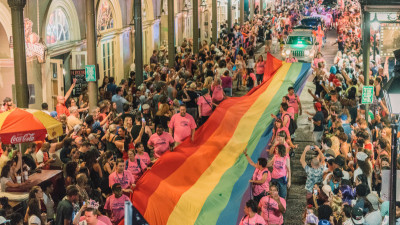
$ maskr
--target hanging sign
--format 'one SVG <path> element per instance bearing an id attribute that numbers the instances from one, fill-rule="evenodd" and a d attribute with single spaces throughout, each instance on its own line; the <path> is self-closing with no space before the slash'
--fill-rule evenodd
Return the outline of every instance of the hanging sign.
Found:
<path id="1" fill-rule="evenodd" d="M 85 67 L 86 81 L 89 82 L 96 82 L 96 69 L 95 65 L 86 65 Z"/>

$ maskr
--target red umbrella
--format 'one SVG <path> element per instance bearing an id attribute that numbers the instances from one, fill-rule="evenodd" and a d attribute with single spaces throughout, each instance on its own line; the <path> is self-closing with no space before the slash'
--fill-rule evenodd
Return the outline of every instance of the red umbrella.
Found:
<path id="1" fill-rule="evenodd" d="M 47 134 L 49 139 L 52 139 L 63 134 L 62 123 L 53 118 L 49 115 L 39 110 L 29 109 L 21 109 L 17 108 L 12 110 L 4 112 L 0 114 L 0 141 L 5 144 L 17 144 L 35 141 L 44 140 Z"/>

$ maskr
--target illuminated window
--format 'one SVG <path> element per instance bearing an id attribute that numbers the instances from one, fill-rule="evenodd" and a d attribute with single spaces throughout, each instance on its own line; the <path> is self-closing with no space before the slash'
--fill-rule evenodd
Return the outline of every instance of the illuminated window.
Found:
<path id="1" fill-rule="evenodd" d="M 112 7 L 109 1 L 105 0 L 103 0 L 99 8 L 97 20 L 97 30 L 100 31 L 108 30 L 113 28 L 114 26 L 114 17 Z"/>
<path id="2" fill-rule="evenodd" d="M 102 56 L 103 75 L 106 76 L 110 77 L 114 77 L 115 75 L 114 55 L 114 51 L 115 41 L 113 40 L 109 40 L 107 41 L 103 41 L 101 46 Z"/>
<path id="3" fill-rule="evenodd" d="M 50 15 L 48 25 L 47 23 L 46 32 L 46 43 L 49 44 L 54 44 L 58 42 L 70 41 L 70 34 L 68 21 L 65 13 L 63 9 L 61 8 L 56 8 Z"/>

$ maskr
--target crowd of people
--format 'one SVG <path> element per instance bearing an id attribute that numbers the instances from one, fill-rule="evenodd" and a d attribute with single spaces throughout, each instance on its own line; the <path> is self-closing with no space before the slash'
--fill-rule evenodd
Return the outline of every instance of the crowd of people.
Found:
<path id="1" fill-rule="evenodd" d="M 193 54 L 193 42 L 186 39 L 176 49 L 175 62 L 168 62 L 168 53 L 165 45 L 154 51 L 149 64 L 144 65 L 143 84 L 137 87 L 135 83 L 135 64 L 131 66 L 130 78 L 118 82 L 112 77 L 104 77 L 98 93 L 98 107 L 89 112 L 89 93 L 85 88 L 77 99 L 71 96 L 76 80 L 64 96 L 58 96 L 55 110 L 49 110 L 47 103 L 42 103 L 42 110 L 63 123 L 64 134 L 57 139 L 28 143 L 23 155 L 12 145 L 1 144 L 0 179 L 2 192 L 14 191 L 29 192 L 29 198 L 22 213 L 14 213 L 7 198 L 0 198 L 0 224 L 7 220 L 12 224 L 86 224 L 90 225 L 117 224 L 124 218 L 124 204 L 134 190 L 136 181 L 152 166 L 155 161 L 187 139 L 194 141 L 195 130 L 204 124 L 219 104 L 237 91 L 249 91 L 263 82 L 266 63 L 265 55 L 255 56 L 260 44 L 265 44 L 265 52 L 280 52 L 285 39 L 304 16 L 321 15 L 329 18 L 316 34 L 324 43 L 328 30 L 336 29 L 338 52 L 328 72 L 322 53 L 317 52 L 312 63 L 315 91 L 307 90 L 314 100 L 314 111 L 304 110 L 312 127 L 314 144 L 305 148 L 300 161 L 307 175 L 305 187 L 307 206 L 304 210 L 304 224 L 323 224 L 340 225 L 363 224 L 374 225 L 387 224 L 388 202 L 382 199 L 382 173 L 390 168 L 392 151 L 390 146 L 392 141 L 389 114 L 383 98 L 382 87 L 388 79 L 388 59 L 371 61 L 370 83 L 375 89 L 374 103 L 370 105 L 368 113 L 365 105 L 360 104 L 360 97 L 363 84 L 360 14 L 360 7 L 357 2 L 347 0 L 332 9 L 315 1 L 300 1 L 266 10 L 260 16 L 257 7 L 255 17 L 241 26 L 236 23 L 230 28 L 223 24 L 218 43 L 201 42 L 199 54 Z M 244 155 L 255 170 L 251 181 L 253 198 L 246 203 L 244 210 L 245 215 L 239 224 L 284 224 L 283 216 L 286 211 L 286 200 L 291 183 L 293 149 L 299 147 L 292 142 L 298 117 L 304 114 L 299 97 L 290 86 L 287 95 L 282 96 L 279 115 L 273 115 L 274 121 L 273 135 L 266 149 L 270 158 L 259 158 L 255 164 L 244 150 Z M 63 169 L 63 179 L 54 182 L 46 181 L 37 186 L 28 179 L 20 180 L 24 174 L 50 169 Z M 6 97 L 1 111 L 7 111 L 13 108 L 12 99 Z M 292 55 L 288 55 L 286 62 L 298 61 Z M 307 154 L 311 161 L 307 163 Z"/>
<path id="2" fill-rule="evenodd" d="M 201 42 L 199 54 L 193 54 L 193 41 L 186 39 L 176 49 L 176 57 L 174 62 L 168 62 L 168 53 L 165 45 L 155 50 L 149 60 L 150 64 L 144 65 L 143 84 L 136 87 L 135 78 L 135 64 L 131 65 L 131 71 L 128 79 L 117 81 L 112 77 L 104 77 L 98 90 L 98 107 L 89 111 L 89 94 L 87 88 L 83 88 L 79 97 L 71 97 L 76 84 L 75 79 L 64 96 L 58 96 L 55 109 L 50 109 L 47 103 L 42 103 L 42 111 L 62 122 L 64 132 L 61 137 L 51 140 L 28 143 L 22 155 L 15 145 L 1 144 L 0 172 L 1 191 L 5 193 L 10 192 L 29 192 L 29 198 L 23 206 L 22 212 L 14 213 L 6 197 L 1 199 L 0 212 L 0 224 L 6 220 L 13 224 L 27 224 L 31 225 L 50 224 L 62 225 L 73 224 L 118 224 L 124 218 L 124 201 L 128 200 L 135 187 L 136 182 L 146 170 L 150 169 L 154 162 L 166 152 L 171 151 L 186 139 L 194 142 L 194 133 L 197 128 L 202 126 L 220 103 L 238 91 L 247 92 L 262 82 L 265 60 L 261 57 L 256 64 L 255 51 L 265 43 L 271 44 L 274 21 L 272 11 L 268 11 L 268 16 L 255 15 L 254 19 L 250 20 L 241 26 L 236 22 L 231 29 L 224 24 L 217 43 Z M 63 178 L 54 182 L 46 181 L 39 184 L 25 178 L 25 174 L 40 173 L 43 170 L 62 170 Z M 5 98 L 0 113 L 15 108 L 11 98 Z"/>
<path id="3" fill-rule="evenodd" d="M 383 86 L 389 79 L 389 56 L 382 61 L 377 50 L 376 61 L 370 60 L 369 84 L 374 87 L 373 103 L 367 106 L 361 103 L 362 90 L 364 85 L 363 54 L 372 54 L 373 50 L 362 50 L 361 45 L 361 9 L 358 1 L 342 1 L 334 11 L 321 6 L 306 6 L 306 14 L 323 15 L 330 14 L 333 23 L 326 24 L 324 38 L 328 29 L 336 29 L 338 37 L 334 44 L 338 47 L 334 62 L 326 62 L 321 52 L 317 52 L 312 63 L 315 91 L 307 89 L 313 100 L 314 110 L 304 111 L 309 122 L 313 135 L 313 144 L 306 146 L 300 158 L 300 162 L 307 176 L 305 187 L 306 191 L 305 199 L 306 203 L 302 223 L 308 225 L 324 224 L 337 225 L 380 225 L 389 224 L 389 171 L 392 165 L 400 166 L 399 149 L 392 149 L 392 139 L 400 137 L 392 137 L 391 123 L 398 123 L 395 117 L 389 114 L 383 94 Z M 280 115 L 274 116 L 275 122 L 272 139 L 267 148 L 270 158 L 259 158 L 257 163 L 253 162 L 245 149 L 244 154 L 251 166 L 256 168 L 251 181 L 253 198 L 246 203 L 244 210 L 245 214 L 240 224 L 284 224 L 283 216 L 286 211 L 287 190 L 291 185 L 291 149 L 296 148 L 291 141 L 290 123 L 296 123 L 297 114 L 302 115 L 301 103 L 290 87 L 288 95 L 284 96 L 280 108 Z M 396 202 L 396 224 L 400 224 L 400 202 Z M 397 161 L 392 164 L 391 154 L 396 154 Z M 328 72 L 327 64 L 332 65 Z"/>

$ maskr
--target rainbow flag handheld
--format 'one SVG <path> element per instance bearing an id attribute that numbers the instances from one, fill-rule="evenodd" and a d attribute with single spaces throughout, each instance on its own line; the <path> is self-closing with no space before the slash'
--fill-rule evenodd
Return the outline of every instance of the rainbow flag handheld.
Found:
<path id="1" fill-rule="evenodd" d="M 310 64 L 300 63 L 287 63 L 274 59 L 272 55 L 268 55 L 268 59 L 280 64 L 270 78 L 243 97 L 229 98 L 220 104 L 205 124 L 196 131 L 195 140 L 192 144 L 188 138 L 172 152 L 168 152 L 161 157 L 150 170 L 145 173 L 138 182 L 131 199 L 135 207 L 144 217 L 150 225 L 190 225 L 237 224 L 242 216 L 243 204 L 249 198 L 248 191 L 249 185 L 248 181 L 251 177 L 254 170 L 248 163 L 242 152 L 247 146 L 249 155 L 255 160 L 262 154 L 271 136 L 273 120 L 269 114 L 278 112 L 282 97 L 287 94 L 288 86 L 294 86 L 299 93 L 309 74 Z"/>

